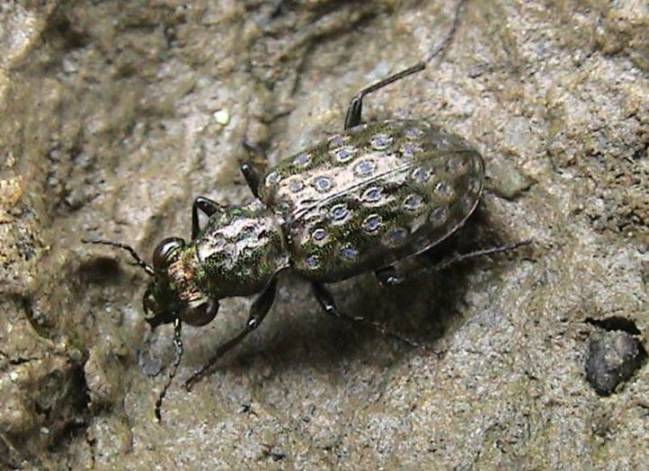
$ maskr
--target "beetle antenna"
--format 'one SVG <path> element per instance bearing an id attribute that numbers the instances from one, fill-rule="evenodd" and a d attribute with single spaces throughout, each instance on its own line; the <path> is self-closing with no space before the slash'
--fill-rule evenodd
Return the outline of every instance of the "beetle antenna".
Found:
<path id="1" fill-rule="evenodd" d="M 175 376 L 184 352 L 181 334 L 182 328 L 182 323 L 180 319 L 176 317 L 174 321 L 174 334 L 175 358 L 167 381 L 159 395 L 155 407 L 155 415 L 158 421 L 161 422 L 161 408 L 163 400 Z"/>
<path id="2" fill-rule="evenodd" d="M 153 276 L 154 272 L 153 268 L 145 262 L 142 259 L 137 253 L 134 248 L 126 244 L 106 240 L 96 239 L 88 239 L 82 238 L 81 241 L 82 243 L 87 244 L 106 245 L 122 249 L 128 251 L 134 260 L 136 264 L 142 268 L 148 275 Z"/>

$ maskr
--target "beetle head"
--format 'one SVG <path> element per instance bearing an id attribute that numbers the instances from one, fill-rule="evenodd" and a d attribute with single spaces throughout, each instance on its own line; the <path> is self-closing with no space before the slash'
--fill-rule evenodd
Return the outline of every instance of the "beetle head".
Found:
<path id="1" fill-rule="evenodd" d="M 218 301 L 206 298 L 188 281 L 191 277 L 181 259 L 188 246 L 183 239 L 174 237 L 162 240 L 154 250 L 152 259 L 153 266 L 149 265 L 141 259 L 137 253 L 131 246 L 117 242 L 95 239 L 81 239 L 85 243 L 106 245 L 119 248 L 129 252 L 135 263 L 145 271 L 152 279 L 148 285 L 143 298 L 143 304 L 146 320 L 152 328 L 179 320 L 193 326 L 201 326 L 207 324 L 216 316 L 219 306 Z"/>
<path id="2" fill-rule="evenodd" d="M 192 296 L 196 291 L 194 287 L 187 283 L 188 276 L 183 266 L 181 258 L 186 245 L 183 239 L 173 237 L 162 240 L 154 250 L 152 259 L 153 263 L 153 279 L 149 284 L 143 298 L 143 304 L 146 320 L 153 329 L 161 324 L 170 323 L 178 319 L 192 326 L 201 326 L 207 324 L 216 316 L 219 306 L 218 301 L 200 296 Z"/>
<path id="3" fill-rule="evenodd" d="M 167 391 L 175 376 L 183 354 L 183 347 L 181 335 L 182 322 L 195 326 L 201 326 L 211 321 L 217 313 L 219 306 L 218 301 L 203 297 L 191 281 L 191 263 L 188 267 L 184 262 L 183 254 L 187 251 L 186 243 L 181 238 L 168 238 L 161 241 L 153 252 L 153 266 L 149 265 L 141 259 L 137 253 L 131 246 L 117 242 L 93 239 L 81 239 L 85 243 L 106 245 L 119 248 L 129 252 L 135 263 L 145 271 L 152 279 L 145 292 L 143 299 L 143 305 L 145 313 L 145 319 L 153 329 L 161 324 L 174 323 L 174 343 L 176 355 L 167 380 L 156 401 L 155 410 L 156 417 L 161 421 L 161 405 Z"/>

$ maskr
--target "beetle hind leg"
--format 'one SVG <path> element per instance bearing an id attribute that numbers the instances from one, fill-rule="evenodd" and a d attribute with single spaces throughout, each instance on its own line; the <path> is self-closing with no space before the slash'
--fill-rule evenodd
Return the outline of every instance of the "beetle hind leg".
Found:
<path id="1" fill-rule="evenodd" d="M 383 286 L 394 286 L 402 283 L 412 276 L 415 276 L 423 272 L 438 272 L 457 264 L 465 261 L 485 256 L 509 252 L 521 247 L 531 244 L 531 240 L 524 241 L 511 244 L 494 246 L 465 253 L 455 253 L 450 256 L 439 260 L 439 254 L 438 247 L 434 247 L 422 253 L 411 258 L 407 264 L 400 264 L 399 269 L 394 266 L 388 266 L 375 271 L 375 275 L 379 282 Z"/>
<path id="2" fill-rule="evenodd" d="M 402 70 L 380 81 L 370 85 L 360 91 L 353 97 L 347 110 L 344 126 L 345 131 L 361 124 L 362 118 L 362 101 L 365 96 L 386 86 L 425 69 L 427 63 L 437 56 L 444 52 L 451 42 L 458 28 L 462 9 L 467 0 L 459 0 L 455 8 L 453 20 L 449 31 L 438 46 L 436 47 L 426 55 L 425 59 L 410 67 Z"/>
<path id="3" fill-rule="evenodd" d="M 322 283 L 312 283 L 313 292 L 318 302 L 327 315 L 358 325 L 369 327 L 384 336 L 390 338 L 394 339 L 409 346 L 428 350 L 427 346 L 419 342 L 403 336 L 386 328 L 383 324 L 360 317 L 352 316 L 339 310 L 331 293 Z"/>
<path id="4" fill-rule="evenodd" d="M 261 176 L 260 173 L 254 165 L 252 159 L 248 159 L 240 164 L 240 170 L 249 187 L 255 198 L 259 198 L 259 193 L 258 193 L 261 180 Z M 242 144 L 247 151 L 252 154 L 259 157 L 266 162 L 267 159 L 265 151 L 259 146 L 248 142 L 244 140 Z"/>
<path id="5" fill-rule="evenodd" d="M 362 118 L 362 104 L 363 98 L 367 95 L 384 87 L 401 79 L 423 70 L 426 66 L 426 63 L 422 61 L 406 69 L 400 71 L 359 91 L 352 99 L 347 110 L 344 125 L 344 129 L 347 130 L 361 124 Z"/>
<path id="6" fill-rule="evenodd" d="M 528 245 L 532 244 L 532 239 L 526 240 L 510 244 L 494 246 L 465 253 L 455 253 L 449 257 L 442 260 L 426 268 L 432 271 L 441 271 L 451 266 L 462 262 L 468 260 L 485 256 L 509 252 Z M 421 256 L 426 257 L 430 260 L 433 255 L 432 253 L 424 252 Z"/>

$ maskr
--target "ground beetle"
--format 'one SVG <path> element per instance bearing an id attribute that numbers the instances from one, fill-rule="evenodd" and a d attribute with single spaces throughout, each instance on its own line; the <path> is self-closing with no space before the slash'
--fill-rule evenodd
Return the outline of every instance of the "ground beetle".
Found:
<path id="1" fill-rule="evenodd" d="M 187 388 L 205 375 L 219 358 L 260 325 L 274 302 L 278 273 L 289 268 L 311 282 L 315 296 L 325 312 L 336 317 L 369 324 L 387 334 L 413 345 L 419 344 L 384 330 L 381 326 L 339 311 L 325 283 L 336 282 L 367 271 L 374 271 L 382 284 L 399 284 L 403 277 L 393 267 L 394 263 L 407 258 L 420 257 L 459 228 L 476 208 L 483 190 L 484 164 L 482 156 L 462 138 L 424 120 L 395 120 L 361 124 L 362 102 L 365 96 L 387 85 L 424 69 L 429 61 L 444 49 L 456 30 L 462 1 L 458 6 L 452 29 L 440 46 L 423 61 L 362 90 L 352 99 L 345 118 L 344 131 L 321 143 L 281 161 L 262 176 L 249 162 L 241 164 L 241 171 L 256 201 L 242 206 L 223 206 L 205 197 L 197 197 L 193 203 L 191 242 L 174 237 L 165 239 L 154 249 L 151 267 L 128 245 L 102 240 L 88 240 L 84 242 L 112 245 L 128 250 L 138 265 L 152 277 L 143 299 L 146 319 L 153 328 L 164 323 L 174 323 L 176 355 L 173 368 L 156 404 L 156 414 L 159 419 L 161 402 L 180 362 L 182 354 L 181 326 L 183 322 L 195 326 L 205 325 L 217 315 L 220 299 L 261 293 L 251 306 L 248 319 L 239 333 L 219 347 L 210 361 L 187 381 Z M 507 250 L 520 244 L 456 256 L 450 261 Z M 204 227 L 199 227 L 199 211 L 210 217 Z"/>

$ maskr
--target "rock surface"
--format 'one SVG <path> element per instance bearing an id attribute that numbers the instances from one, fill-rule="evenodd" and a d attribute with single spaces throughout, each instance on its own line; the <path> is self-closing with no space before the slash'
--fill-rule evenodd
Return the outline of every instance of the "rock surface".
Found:
<path id="1" fill-rule="evenodd" d="M 243 346 L 224 359 L 218 371 L 187 393 L 177 381 L 168 392 L 161 425 L 154 420 L 153 407 L 174 354 L 169 327 L 150 334 L 140 311 L 145 278 L 121 253 L 79 242 L 86 235 L 128 242 L 146 257 L 161 237 L 189 234 L 191 199 L 200 194 L 228 204 L 251 198 L 238 170 L 243 138 L 267 148 L 270 164 L 341 127 L 348 100 L 364 86 L 423 58 L 444 36 L 454 15 L 452 2 L 244 1 L 46 1 L 5 3 L 0 10 L 0 277 L 0 461 L 5 467 L 137 469 L 284 467 L 288 468 L 633 469 L 649 461 L 649 369 L 645 363 L 609 397 L 599 397 L 583 374 L 594 319 L 617 316 L 636 326 L 638 342 L 647 350 L 649 323 L 649 10 L 641 2 L 557 1 L 468 1 L 455 39 L 443 58 L 418 75 L 373 95 L 365 104 L 365 120 L 426 115 L 476 144 L 485 157 L 490 180 L 475 225 L 473 246 L 533 238 L 533 249 L 458 266 L 390 289 L 380 289 L 371 275 L 332 287 L 346 311 L 367 316 L 429 344 L 437 356 L 407 348 L 368 331 L 337 323 L 321 314 L 303 281 L 286 276 L 269 319 Z M 229 299 L 209 327 L 184 329 L 186 354 L 179 375 L 186 379 L 245 318 L 250 299 Z"/>

